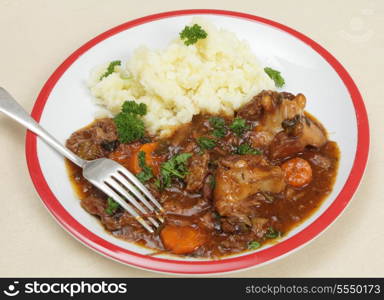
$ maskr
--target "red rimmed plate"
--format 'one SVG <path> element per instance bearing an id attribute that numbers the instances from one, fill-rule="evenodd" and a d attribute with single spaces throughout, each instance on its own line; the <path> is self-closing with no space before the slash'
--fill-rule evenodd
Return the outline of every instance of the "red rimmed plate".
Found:
<path id="1" fill-rule="evenodd" d="M 326 229 L 341 213 L 351 199 L 358 186 L 366 165 L 369 147 L 369 129 L 367 116 L 363 101 L 357 87 L 343 66 L 327 51 L 311 39 L 292 29 L 276 22 L 252 15 L 237 12 L 214 10 L 185 10 L 157 14 L 130 21 L 105 32 L 83 45 L 64 61 L 52 75 L 41 90 L 31 115 L 63 142 L 74 131 L 91 122 L 94 118 L 95 107 L 85 83 L 92 68 L 103 63 L 117 59 L 126 60 L 137 46 L 144 44 L 152 48 L 160 48 L 176 37 L 179 31 L 196 15 L 204 16 L 216 25 L 236 33 L 239 38 L 247 40 L 255 53 L 264 64 L 279 69 L 283 73 L 287 83 L 284 89 L 294 93 L 303 92 L 308 100 L 307 110 L 315 115 L 329 131 L 331 139 L 337 141 L 341 149 L 341 158 L 338 176 L 333 191 L 317 212 L 277 244 L 262 248 L 256 251 L 217 260 L 182 258 L 167 256 L 148 256 L 148 250 L 115 238 L 104 231 L 98 221 L 83 210 L 75 196 L 68 179 L 62 158 L 28 131 L 26 139 L 26 155 L 29 169 L 34 185 L 45 205 L 58 222 L 77 239 L 94 250 L 110 258 L 132 266 L 160 272 L 184 274 L 205 274 L 229 272 L 257 266 L 277 259 L 297 249 L 310 241 Z"/>

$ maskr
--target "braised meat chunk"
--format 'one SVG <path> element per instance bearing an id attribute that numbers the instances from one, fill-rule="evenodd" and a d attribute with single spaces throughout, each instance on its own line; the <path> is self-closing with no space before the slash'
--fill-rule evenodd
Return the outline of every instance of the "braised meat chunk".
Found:
<path id="1" fill-rule="evenodd" d="M 219 214 L 223 216 L 235 216 L 241 218 L 252 215 L 254 210 L 254 207 L 258 200 L 252 196 L 260 192 L 265 192 L 278 193 L 282 192 L 285 187 L 282 170 L 279 166 L 271 166 L 264 157 L 260 155 L 233 155 L 222 159 L 216 174 L 216 186 L 214 192 L 214 199 L 215 207 Z"/>
<path id="2" fill-rule="evenodd" d="M 270 145 L 270 159 L 281 159 L 285 157 L 291 156 L 297 153 L 302 151 L 306 146 L 311 146 L 319 148 L 324 145 L 327 141 L 326 136 L 322 128 L 315 123 L 307 117 L 297 115 L 299 116 L 295 117 L 291 124 L 286 125 L 283 131 L 279 132 L 274 138 Z"/>
<path id="3" fill-rule="evenodd" d="M 304 111 L 306 100 L 305 96 L 301 94 L 295 96 L 289 93 L 280 93 L 269 91 L 263 91 L 241 110 L 239 111 L 239 115 L 246 116 L 250 114 L 257 115 L 258 124 L 255 128 L 251 136 L 251 141 L 253 146 L 268 149 L 269 156 L 272 160 L 281 159 L 285 157 L 291 156 L 303 150 L 306 146 L 321 147 L 327 142 L 325 131 L 319 123 L 311 119 Z"/>
<path id="4" fill-rule="evenodd" d="M 188 191 L 197 191 L 203 187 L 204 180 L 207 175 L 208 171 L 209 153 L 205 152 L 205 153 L 201 155 L 197 154 L 192 157 L 190 161 L 189 170 L 189 172 L 186 177 L 186 184 L 187 182 L 186 189 Z"/>
<path id="5" fill-rule="evenodd" d="M 112 119 L 106 118 L 97 120 L 91 125 L 86 127 L 73 133 L 66 143 L 67 148 L 68 148 L 82 158 L 88 160 L 104 157 L 110 152 L 114 150 L 118 144 L 117 139 L 116 127 Z"/>

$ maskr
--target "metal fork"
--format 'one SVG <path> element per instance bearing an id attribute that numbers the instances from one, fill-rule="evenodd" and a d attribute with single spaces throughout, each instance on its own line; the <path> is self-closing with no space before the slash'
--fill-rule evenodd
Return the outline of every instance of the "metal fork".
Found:
<path id="1" fill-rule="evenodd" d="M 14 99 L 6 90 L 0 87 L 0 111 L 7 115 L 27 128 L 43 139 L 48 144 L 62 155 L 83 169 L 83 176 L 96 187 L 112 198 L 129 213 L 144 227 L 153 234 L 154 229 L 158 228 L 163 221 L 162 215 L 163 209 L 160 204 L 140 181 L 124 167 L 111 159 L 103 158 L 92 160 L 85 160 L 76 155 L 59 142 L 36 122 Z"/>

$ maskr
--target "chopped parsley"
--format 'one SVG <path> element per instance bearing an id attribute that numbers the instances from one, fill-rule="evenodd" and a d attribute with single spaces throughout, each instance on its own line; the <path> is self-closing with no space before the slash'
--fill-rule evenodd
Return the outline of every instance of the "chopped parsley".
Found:
<path id="1" fill-rule="evenodd" d="M 114 117 L 114 120 L 120 142 L 125 143 L 129 143 L 140 139 L 144 137 L 145 133 L 145 129 L 144 122 L 138 117 L 145 115 L 147 110 L 146 105 L 142 103 L 138 104 L 134 101 L 125 101 L 122 107 L 122 111 Z"/>
<path id="2" fill-rule="evenodd" d="M 182 153 L 174 156 L 166 162 L 161 165 L 160 172 L 160 178 L 156 182 L 157 187 L 161 189 L 165 188 L 170 186 L 172 178 L 174 177 L 182 179 L 188 174 L 187 165 L 187 160 L 193 155 L 190 153 Z"/>
<path id="3" fill-rule="evenodd" d="M 281 234 L 280 232 L 275 230 L 273 227 L 269 227 L 266 232 L 265 237 L 271 239 L 276 238 L 282 235 Z"/>
<path id="4" fill-rule="evenodd" d="M 248 243 L 248 248 L 249 250 L 253 250 L 258 249 L 261 245 L 260 243 L 256 241 L 253 241 Z"/>
<path id="5" fill-rule="evenodd" d="M 199 146 L 202 150 L 208 149 L 212 149 L 216 146 L 217 142 L 213 139 L 206 137 L 199 137 L 196 139 Z"/>
<path id="6" fill-rule="evenodd" d="M 283 77 L 282 77 L 280 72 L 269 67 L 265 67 L 264 70 L 267 75 L 273 80 L 276 86 L 276 87 L 280 88 L 281 87 L 285 84 L 285 81 Z"/>
<path id="7" fill-rule="evenodd" d="M 145 153 L 144 151 L 140 151 L 138 154 L 138 159 L 139 165 L 142 170 L 141 172 L 136 175 L 136 176 L 140 181 L 144 183 L 152 178 L 153 178 L 153 173 L 151 168 L 146 164 Z"/>
<path id="8" fill-rule="evenodd" d="M 113 73 L 115 69 L 116 66 L 120 66 L 121 65 L 121 61 L 119 60 L 114 61 L 110 62 L 109 67 L 108 65 L 106 72 L 100 77 L 100 81 L 101 80 L 106 77 L 107 77 Z"/>
<path id="9" fill-rule="evenodd" d="M 138 140 L 144 136 L 145 130 L 144 124 L 142 120 L 137 117 L 136 115 L 124 113 L 120 113 L 114 117 L 114 121 L 116 125 L 118 135 L 120 142 L 125 143 L 134 142 L 132 141 Z"/>
<path id="10" fill-rule="evenodd" d="M 112 215 L 116 212 L 119 207 L 119 204 L 116 202 L 110 197 L 108 197 L 107 202 L 107 206 L 105 210 L 105 211 L 108 215 Z"/>
<path id="11" fill-rule="evenodd" d="M 226 135 L 227 131 L 227 130 L 225 127 L 225 121 L 223 118 L 219 117 L 211 117 L 209 120 L 210 124 L 213 128 L 212 135 L 218 138 L 222 138 Z"/>
<path id="12" fill-rule="evenodd" d="M 244 155 L 250 154 L 257 155 L 263 154 L 261 153 L 263 152 L 259 150 L 252 147 L 248 144 L 246 143 L 244 143 L 237 147 L 235 154 Z"/>
<path id="13" fill-rule="evenodd" d="M 208 36 L 206 32 L 207 31 L 204 31 L 200 25 L 196 24 L 192 25 L 194 26 L 185 26 L 185 27 L 180 33 L 180 39 L 183 40 L 185 45 L 188 46 L 194 44 L 200 39 L 204 39 Z"/>
<path id="14" fill-rule="evenodd" d="M 242 134 L 247 130 L 249 129 L 249 127 L 246 123 L 246 120 L 239 117 L 235 118 L 230 126 L 231 131 L 233 131 L 236 135 L 240 136 Z"/>
<path id="15" fill-rule="evenodd" d="M 137 103 L 134 101 L 125 101 L 122 106 L 122 112 L 135 114 L 137 115 L 144 116 L 147 112 L 147 108 L 146 104 L 142 103 Z"/>

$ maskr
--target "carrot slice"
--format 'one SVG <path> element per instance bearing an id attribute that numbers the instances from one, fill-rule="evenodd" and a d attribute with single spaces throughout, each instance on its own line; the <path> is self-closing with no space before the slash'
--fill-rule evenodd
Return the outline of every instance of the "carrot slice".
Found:
<path id="1" fill-rule="evenodd" d="M 305 160 L 297 157 L 289 160 L 282 165 L 281 167 L 284 173 L 284 177 L 286 182 L 290 185 L 296 187 L 302 187 L 310 183 L 312 179 L 312 169 L 309 163 Z"/>
<path id="2" fill-rule="evenodd" d="M 157 142 L 152 142 L 154 143 L 149 143 L 143 144 L 133 156 L 132 161 L 132 165 L 131 169 L 133 173 L 137 174 L 141 172 L 142 170 L 139 164 L 138 153 L 142 151 L 145 153 L 146 164 L 150 167 L 152 168 L 156 176 L 156 171 L 157 165 L 154 158 L 153 158 L 152 154 L 155 150 L 157 148 L 158 144 Z"/>
<path id="3" fill-rule="evenodd" d="M 184 254 L 191 253 L 205 243 L 206 239 L 206 235 L 201 229 L 188 226 L 184 226 L 166 225 L 162 230 L 160 234 L 164 247 L 169 250 L 175 254 Z"/>
<path id="4" fill-rule="evenodd" d="M 159 175 L 160 171 L 160 166 L 164 159 L 164 157 L 152 155 L 158 145 L 157 141 L 152 143 L 140 144 L 139 143 L 127 144 L 122 144 L 118 149 L 111 153 L 108 157 L 114 160 L 121 164 L 134 174 L 139 174 L 142 170 L 139 163 L 138 155 L 140 151 L 145 152 L 145 156 L 146 164 L 151 167 L 155 176 Z"/>
<path id="5" fill-rule="evenodd" d="M 130 144 L 121 144 L 116 150 L 109 154 L 109 158 L 121 164 L 130 171 L 133 172 L 133 157 L 134 159 L 138 150 L 141 146 L 141 144 L 137 143 L 134 143 Z"/>

